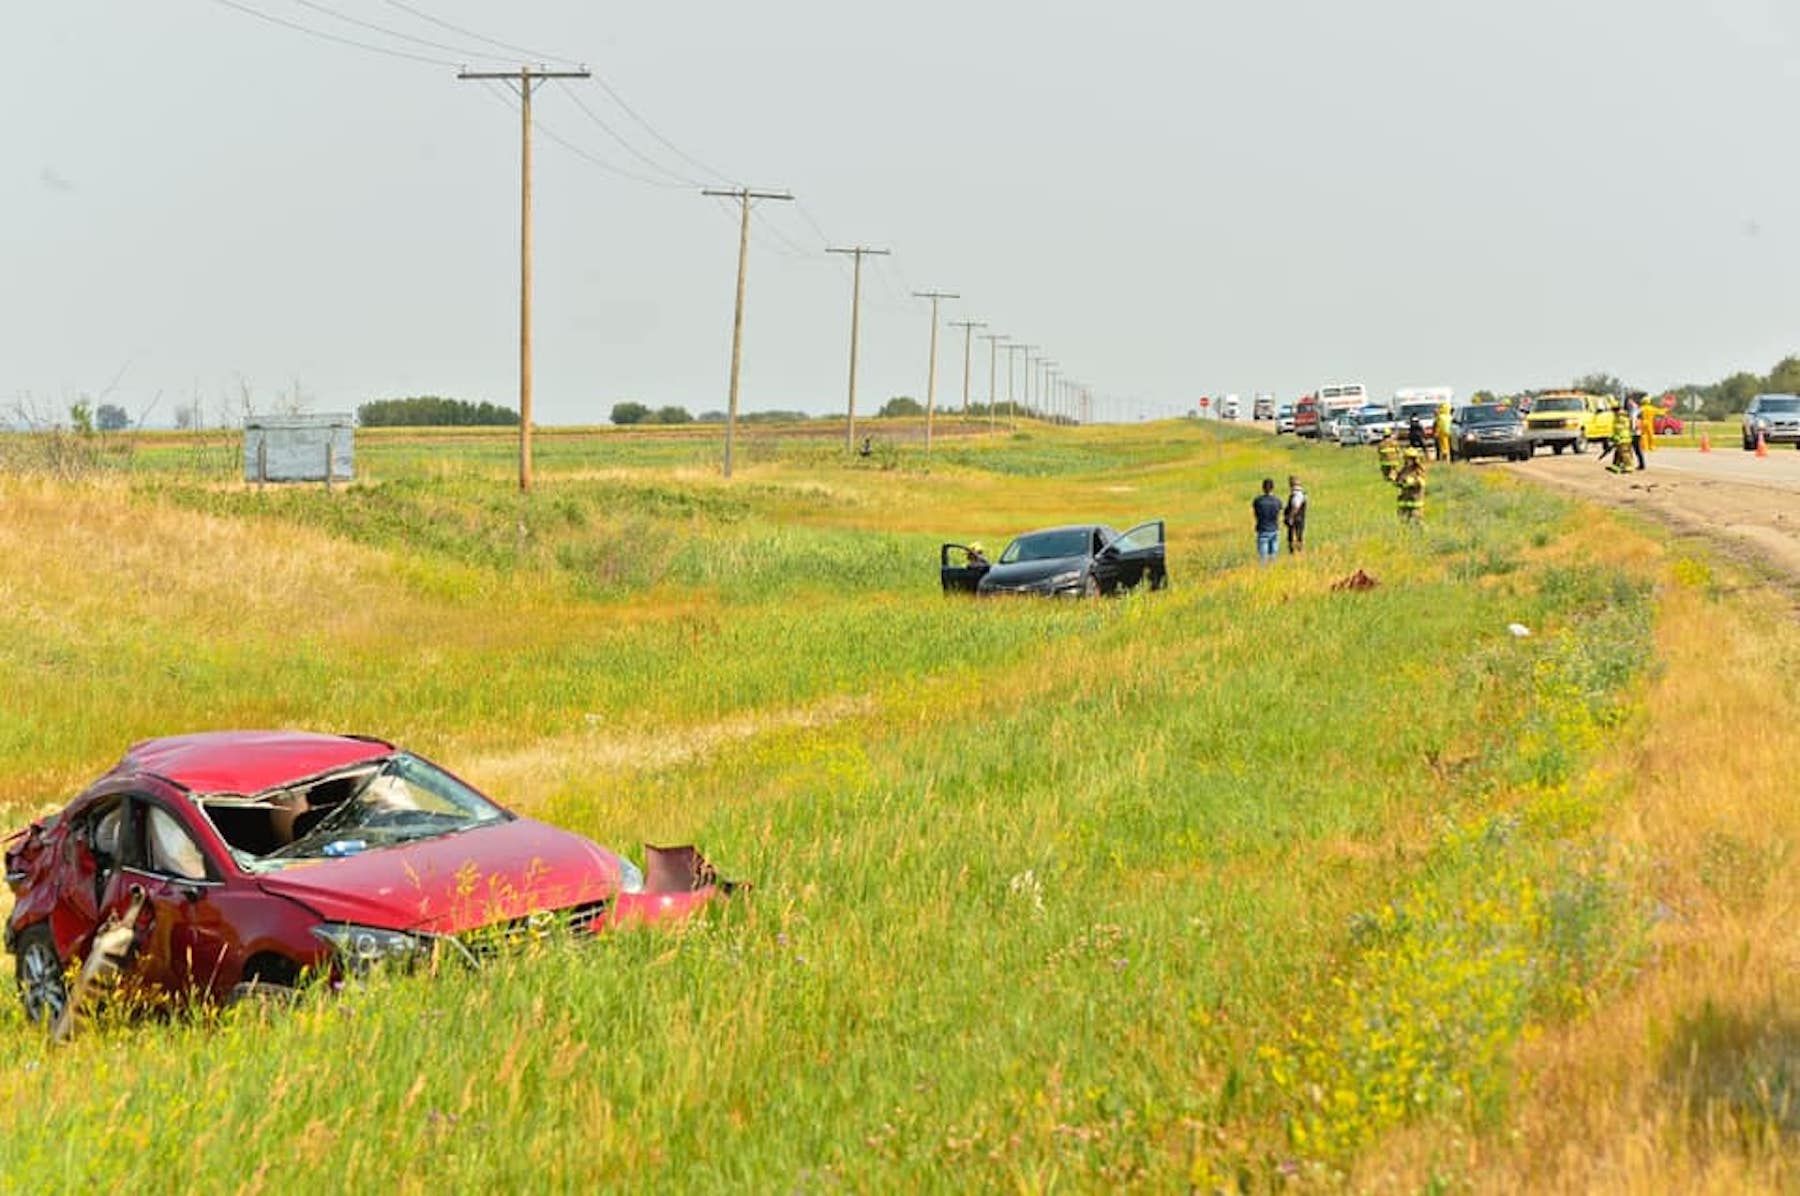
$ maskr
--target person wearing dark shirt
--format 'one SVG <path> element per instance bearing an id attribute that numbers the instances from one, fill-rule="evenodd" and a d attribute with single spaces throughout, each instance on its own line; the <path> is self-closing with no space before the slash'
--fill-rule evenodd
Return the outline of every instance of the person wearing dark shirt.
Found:
<path id="1" fill-rule="evenodd" d="M 1260 563 L 1266 565 L 1275 559 L 1278 552 L 1280 523 L 1283 511 L 1283 503 L 1274 494 L 1274 481 L 1265 477 L 1262 483 L 1262 493 L 1255 498 L 1252 504 L 1256 525 L 1257 552 Z"/>

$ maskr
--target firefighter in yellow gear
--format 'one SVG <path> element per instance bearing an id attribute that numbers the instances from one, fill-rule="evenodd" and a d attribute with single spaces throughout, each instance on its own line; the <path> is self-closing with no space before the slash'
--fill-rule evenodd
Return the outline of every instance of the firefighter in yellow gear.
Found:
<path id="1" fill-rule="evenodd" d="M 1633 468 L 1632 437 L 1631 421 L 1627 412 L 1622 405 L 1614 408 L 1614 422 L 1610 442 L 1611 459 L 1607 466 L 1609 471 L 1619 474 L 1630 472 Z"/>
<path id="2" fill-rule="evenodd" d="M 1423 451 L 1415 449 L 1406 449 L 1402 464 L 1392 480 L 1397 489 L 1397 512 L 1402 524 L 1415 524 L 1422 520 L 1424 506 L 1425 472 Z"/>
<path id="3" fill-rule="evenodd" d="M 1450 458 L 1452 409 L 1448 402 L 1438 405 L 1433 425 L 1436 456 L 1439 461 L 1446 461 Z"/>
<path id="4" fill-rule="evenodd" d="M 1392 481 L 1400 464 L 1401 458 L 1401 446 L 1394 431 L 1390 426 L 1377 444 L 1380 466 L 1384 480 Z"/>
<path id="5" fill-rule="evenodd" d="M 1641 402 L 1640 412 L 1641 442 L 1645 452 L 1655 451 L 1656 427 L 1656 419 L 1665 412 L 1647 396 Z"/>

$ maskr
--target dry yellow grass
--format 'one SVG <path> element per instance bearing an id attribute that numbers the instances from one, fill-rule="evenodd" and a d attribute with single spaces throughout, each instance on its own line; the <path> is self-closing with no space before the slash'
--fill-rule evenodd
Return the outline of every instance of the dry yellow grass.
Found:
<path id="1" fill-rule="evenodd" d="M 1440 1129 L 1398 1134 L 1356 1172 L 1357 1187 L 1413 1192 L 1441 1172 L 1461 1173 L 1483 1192 L 1790 1192 L 1800 1185 L 1800 925 L 1793 882 L 1800 818 L 1793 767 L 1800 754 L 1799 630 L 1777 598 L 1760 605 L 1709 598 L 1710 571 L 1683 561 L 1666 571 L 1656 630 L 1663 666 L 1646 697 L 1646 714 L 1604 769 L 1626 794 L 1605 829 L 1655 921 L 1649 959 L 1636 985 L 1589 1015 L 1536 1037 L 1522 1049 L 1519 1100 L 1506 1129 L 1489 1136 L 1460 1136 Z M 1648 543 L 1639 539 L 1624 555 L 1643 558 Z"/>

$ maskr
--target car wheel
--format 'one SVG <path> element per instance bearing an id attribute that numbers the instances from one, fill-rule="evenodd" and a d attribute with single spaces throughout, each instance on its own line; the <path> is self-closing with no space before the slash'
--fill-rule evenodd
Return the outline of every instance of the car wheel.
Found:
<path id="1" fill-rule="evenodd" d="M 47 925 L 39 923 L 20 932 L 16 945 L 16 973 L 20 998 L 28 1021 L 48 1027 L 62 1013 L 67 1004 L 68 994 L 63 963 L 58 955 Z"/>
<path id="2" fill-rule="evenodd" d="M 1587 441 L 1584 433 L 1579 433 L 1573 442 L 1573 450 L 1576 455 L 1581 455 L 1585 454 L 1587 446 Z"/>
<path id="3" fill-rule="evenodd" d="M 1100 588 L 1097 578 L 1091 573 L 1087 573 L 1082 580 L 1081 595 L 1085 598 L 1097 597 L 1100 593 Z"/>
<path id="4" fill-rule="evenodd" d="M 1565 447 L 1563 443 L 1559 442 L 1551 446 L 1554 455 L 1563 455 Z"/>
<path id="5" fill-rule="evenodd" d="M 225 1002 L 225 1006 L 262 1007 L 284 1007 L 292 1005 L 298 1000 L 299 990 L 289 985 L 260 978 L 256 978 L 233 986 Z"/>

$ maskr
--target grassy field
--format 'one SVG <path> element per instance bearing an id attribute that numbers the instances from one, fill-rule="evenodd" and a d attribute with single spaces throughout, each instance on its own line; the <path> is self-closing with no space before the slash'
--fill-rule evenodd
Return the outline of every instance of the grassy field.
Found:
<path id="1" fill-rule="evenodd" d="M 10 1102 L 0 1109 L 0 1175 L 44 1188 L 169 1186 L 205 1191 L 514 1189 L 889 1190 L 1200 1188 L 1778 1189 L 1796 1182 L 1800 960 L 1786 885 L 1798 820 L 1787 792 L 1800 638 L 1783 609 L 1643 531 L 1476 468 L 1434 472 L 1424 532 L 1406 533 L 1369 455 L 1168 423 L 947 438 L 929 463 L 905 435 L 852 463 L 829 434 L 752 433 L 732 484 L 716 476 L 716 432 L 544 436 L 537 492 L 516 494 L 507 435 L 386 433 L 359 440 L 359 485 L 338 491 L 242 489 L 225 439 L 152 439 L 92 477 L 0 476 L 0 812 L 9 825 L 66 798 L 140 736 L 220 726 L 290 726 L 375 732 L 430 754 L 510 804 L 620 847 L 691 839 L 754 893 L 677 933 L 630 933 L 464 975 L 388 980 L 282 1012 L 109 1021 L 54 1051 L 0 1005 Z M 936 590 L 936 545 L 1081 518 L 1129 523 L 1169 519 L 1171 590 L 1088 605 L 947 601 Z M 1247 506 L 1260 478 L 1300 473 L 1315 500 L 1308 555 L 1257 568 Z M 1381 579 L 1373 592 L 1332 593 L 1330 582 L 1360 567 Z"/>

